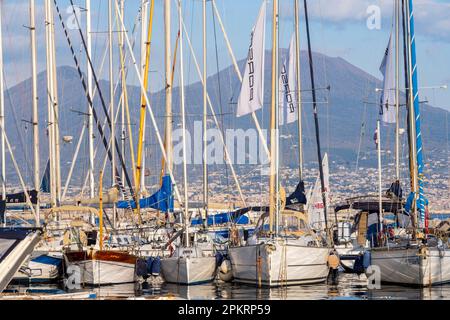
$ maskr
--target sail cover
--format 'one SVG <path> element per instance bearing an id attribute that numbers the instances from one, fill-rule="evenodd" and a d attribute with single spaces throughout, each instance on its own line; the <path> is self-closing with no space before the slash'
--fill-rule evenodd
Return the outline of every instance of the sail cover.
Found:
<path id="1" fill-rule="evenodd" d="M 5 218 L 6 206 L 6 201 L 4 200 L 0 200 L 0 223 L 4 224 L 6 222 Z"/>
<path id="2" fill-rule="evenodd" d="M 396 102 L 395 87 L 395 75 L 394 70 L 393 49 L 392 34 L 391 34 L 387 48 L 382 63 L 380 67 L 380 71 L 384 78 L 383 93 L 381 99 L 380 113 L 382 117 L 383 122 L 388 123 L 396 123 L 396 115 L 395 106 Z"/>
<path id="3" fill-rule="evenodd" d="M 238 225 L 244 225 L 249 223 L 249 219 L 246 215 L 241 215 L 235 212 L 231 213 L 223 213 L 211 215 L 208 216 L 207 223 L 208 226 L 221 225 L 221 224 L 234 223 Z M 196 218 L 191 220 L 191 225 L 194 226 L 199 225 L 203 225 L 203 221 L 202 217 L 198 217 Z"/>
<path id="4" fill-rule="evenodd" d="M 307 204 L 307 200 L 305 192 L 305 188 L 304 181 L 300 181 L 300 182 L 297 187 L 293 194 L 289 196 L 286 200 L 286 206 L 288 206 L 296 204 Z"/>
<path id="5" fill-rule="evenodd" d="M 262 7 L 261 7 L 257 22 L 252 32 L 246 66 L 242 82 L 241 92 L 239 98 L 237 108 L 237 117 L 244 116 L 262 108 L 263 107 L 264 89 L 264 72 L 265 50 L 265 35 L 266 13 L 266 1 L 263 1 Z"/>
<path id="6" fill-rule="evenodd" d="M 43 177 L 42 180 L 40 188 L 40 191 L 44 193 L 49 193 L 51 192 L 50 185 L 50 160 L 48 160 L 46 167 L 46 169 Z"/>
<path id="7" fill-rule="evenodd" d="M 172 212 L 174 208 L 173 185 L 170 176 L 164 176 L 162 181 L 162 185 L 160 190 L 150 197 L 146 198 L 140 200 L 140 208 L 144 209 L 149 208 L 155 209 L 164 212 Z M 119 209 L 129 209 L 130 207 L 135 210 L 136 205 L 135 201 L 121 201 L 116 204 Z"/>
<path id="8" fill-rule="evenodd" d="M 1 200 L 5 200 L 7 204 L 15 204 L 26 203 L 27 201 L 25 192 L 19 192 L 21 193 L 9 194 L 6 195 L 6 199 Z M 27 191 L 30 198 L 32 204 L 37 204 L 38 191 L 34 190 L 30 190 L 32 191 Z"/>

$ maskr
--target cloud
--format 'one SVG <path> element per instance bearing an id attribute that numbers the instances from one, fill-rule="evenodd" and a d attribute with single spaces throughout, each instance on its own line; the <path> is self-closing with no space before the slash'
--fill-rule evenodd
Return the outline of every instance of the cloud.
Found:
<path id="1" fill-rule="evenodd" d="M 336 28 L 348 24 L 363 23 L 365 26 L 368 16 L 367 9 L 371 6 L 378 6 L 381 10 L 381 17 L 385 25 L 391 23 L 393 14 L 393 2 L 385 0 L 322 0 L 313 2 L 311 0 L 308 7 L 312 19 L 319 19 L 326 23 L 336 24 Z M 441 41 L 450 42 L 450 3 L 438 0 L 414 0 L 414 11 L 416 22 L 416 32 L 418 36 L 426 36 Z M 284 4 L 281 8 L 283 17 L 292 18 L 293 12 L 291 4 Z"/>

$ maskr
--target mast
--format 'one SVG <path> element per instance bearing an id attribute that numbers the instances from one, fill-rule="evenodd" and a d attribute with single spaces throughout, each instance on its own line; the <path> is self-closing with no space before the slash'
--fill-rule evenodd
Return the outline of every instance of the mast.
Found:
<path id="1" fill-rule="evenodd" d="M 182 122 L 182 127 L 183 133 L 182 137 L 183 141 L 183 167 L 184 189 L 184 196 L 185 200 L 184 207 L 184 222 L 185 246 L 189 248 L 189 210 L 188 187 L 187 158 L 186 130 L 185 100 L 184 75 L 184 68 L 183 45 L 183 36 L 181 31 L 180 34 L 179 48 L 180 52 L 180 94 Z M 178 0 L 179 29 L 182 30 L 182 11 L 181 0 Z"/>
<path id="2" fill-rule="evenodd" d="M 203 0 L 202 3 L 203 10 L 202 14 L 203 18 L 203 193 L 204 209 L 207 225 L 208 213 L 208 201 L 209 203 L 208 194 L 208 171 L 207 148 L 208 143 L 207 130 L 207 115 L 208 111 L 207 107 L 207 50 L 206 27 L 206 1 L 208 0 Z"/>
<path id="3" fill-rule="evenodd" d="M 144 80 L 145 77 L 146 63 L 147 42 L 148 24 L 146 23 L 148 20 L 148 10 L 149 0 L 142 0 L 141 10 L 141 20 L 142 18 L 141 25 L 141 64 L 142 72 L 141 76 Z M 143 173 L 141 176 L 140 187 L 141 193 L 146 193 L 145 181 L 146 159 L 145 154 L 146 154 L 145 150 L 146 140 L 146 118 L 144 118 L 143 129 L 142 127 L 143 133 L 142 139 L 143 147 L 141 169 Z"/>
<path id="4" fill-rule="evenodd" d="M 40 161 L 39 134 L 39 127 L 38 104 L 37 81 L 37 61 L 36 38 L 35 8 L 35 0 L 30 0 L 30 30 L 31 52 L 32 81 L 32 107 L 33 139 L 33 147 L 34 169 L 34 188 L 37 192 L 37 202 L 35 207 L 36 219 L 36 226 L 39 227 L 40 225 Z"/>
<path id="5" fill-rule="evenodd" d="M 167 154 L 166 169 L 166 174 L 173 171 L 172 128 L 172 86 L 171 81 L 172 77 L 172 73 L 171 46 L 171 1 L 164 1 L 164 18 L 165 50 L 165 79 L 166 83 L 165 92 L 166 96 L 165 117 L 165 149 Z"/>
<path id="6" fill-rule="evenodd" d="M 400 140 L 399 136 L 400 126 L 399 122 L 400 118 L 400 68 L 399 64 L 400 64 L 399 58 L 400 54 L 400 23 L 399 19 L 400 15 L 400 0 L 395 0 L 395 14 L 396 50 L 395 56 L 396 64 L 396 70 L 395 74 L 396 80 L 396 122 L 395 145 L 395 150 L 396 172 L 396 179 L 400 180 Z"/>
<path id="7" fill-rule="evenodd" d="M 54 135 L 55 127 L 55 106 L 54 87 L 53 66 L 54 66 L 52 50 L 52 25 L 53 25 L 51 0 L 45 0 L 45 10 L 46 52 L 47 82 L 48 104 L 48 126 L 47 130 L 48 134 L 50 171 L 51 207 L 57 206 L 57 201 L 55 161 L 55 133 Z"/>
<path id="8" fill-rule="evenodd" d="M 2 25 L 2 21 L 1 16 L 3 12 L 2 8 L 0 3 L 0 123 L 2 128 L 6 127 L 5 126 L 5 112 L 4 89 L 4 79 L 3 74 L 4 76 L 3 51 L 3 42 Z M 1 169 L 2 199 L 6 200 L 6 157 L 5 140 L 5 136 L 2 129 L 2 132 L 0 134 Z"/>
<path id="9" fill-rule="evenodd" d="M 95 196 L 94 164 L 95 159 L 94 150 L 94 121 L 92 107 L 88 102 L 88 137 L 89 159 L 89 170 L 88 168 L 89 183 L 90 197 L 94 198 Z M 92 55 L 92 44 L 91 21 L 91 0 L 86 0 L 86 28 L 87 54 L 90 58 Z M 93 81 L 92 70 L 88 65 L 87 70 L 87 81 L 89 96 L 93 98 Z"/>
<path id="10" fill-rule="evenodd" d="M 409 152 L 410 158 L 410 170 L 411 188 L 411 192 L 416 196 L 418 188 L 417 175 L 417 168 L 415 160 L 416 158 L 416 149 L 415 128 L 415 124 L 414 101 L 412 89 L 411 58 L 411 50 L 409 16 L 409 8 L 408 10 L 409 1 L 405 0 L 405 11 L 406 25 L 405 23 L 406 31 L 406 51 L 408 59 L 407 60 L 408 66 L 407 64 L 406 75 L 407 73 L 409 87 L 408 88 L 408 112 L 409 136 L 410 148 Z M 415 227 L 418 227 L 417 212 L 416 201 L 413 201 L 412 212 L 412 219 Z"/>
<path id="11" fill-rule="evenodd" d="M 148 85 L 151 43 L 152 33 L 153 20 L 154 4 L 154 0 L 151 0 L 150 16 L 147 33 L 145 56 L 144 71 L 138 69 L 139 73 L 143 73 L 143 83 L 141 89 L 142 94 L 141 98 L 140 121 L 139 133 L 138 146 L 137 162 L 136 169 L 136 178 L 135 182 L 136 186 L 136 204 L 138 215 L 141 220 L 140 212 L 140 208 L 139 201 L 141 197 L 142 170 L 142 162 L 145 157 L 143 153 L 144 147 L 145 123 L 147 104 L 146 96 L 146 92 Z"/>
<path id="12" fill-rule="evenodd" d="M 319 123 L 318 116 L 317 99 L 316 94 L 314 73 L 313 60 L 310 33 L 308 12 L 307 5 L 307 0 L 304 0 L 304 6 L 306 23 L 308 46 L 309 64 L 310 68 L 311 86 L 313 102 L 313 108 L 315 125 L 315 129 L 317 148 L 317 153 L 319 165 L 319 169 L 321 184 L 322 194 L 322 198 L 324 209 L 325 228 L 329 233 L 328 226 L 327 207 L 327 203 L 325 185 L 323 167 L 323 162 L 321 149 Z"/>
<path id="13" fill-rule="evenodd" d="M 298 141 L 299 163 L 299 178 L 301 182 L 303 179 L 303 145 L 302 122 L 302 112 L 301 89 L 301 80 L 300 41 L 300 34 L 299 11 L 299 0 L 295 0 L 295 27 L 296 49 L 296 67 L 297 65 L 296 71 L 297 85 L 295 89 L 296 91 L 296 97 L 298 117 Z"/>
<path id="14" fill-rule="evenodd" d="M 53 11 L 53 7 L 50 3 L 49 7 L 51 20 L 51 44 L 52 64 L 53 86 L 53 96 L 54 104 L 53 102 L 54 122 L 54 132 L 55 164 L 55 176 L 56 196 L 57 204 L 59 205 L 61 201 L 61 178 L 60 143 L 59 114 L 59 108 L 58 87 L 57 74 L 56 51 L 55 26 Z"/>
<path id="15" fill-rule="evenodd" d="M 121 96 L 121 150 L 122 154 L 126 159 L 125 155 L 126 147 L 125 149 L 126 141 L 125 115 L 125 103 L 126 85 L 125 66 L 125 62 L 123 58 L 124 38 L 123 33 L 126 31 L 120 25 L 119 30 L 119 48 L 121 53 L 119 57 L 121 76 L 122 93 Z M 124 9 L 124 0 L 120 0 L 120 12 L 123 17 L 125 12 Z M 121 180 L 125 182 L 125 177 L 124 168 L 122 168 L 122 176 Z"/>
<path id="16" fill-rule="evenodd" d="M 117 179 L 116 174 L 116 170 L 115 141 L 116 143 L 115 136 L 115 119 L 114 96 L 114 86 L 113 63 L 113 29 L 112 31 L 113 23 L 112 21 L 113 17 L 113 6 L 112 1 L 114 0 L 109 0 L 108 5 L 108 26 L 109 48 L 109 71 L 110 97 L 111 131 L 111 144 L 112 156 L 111 163 L 112 171 L 111 169 L 112 179 L 112 186 L 116 185 L 116 181 Z M 116 206 L 114 203 L 113 208 L 113 222 L 114 228 L 116 225 Z"/>
<path id="17" fill-rule="evenodd" d="M 382 174 L 381 153 L 381 137 L 380 124 L 380 120 L 378 120 L 377 123 L 377 145 L 378 165 L 378 181 L 379 201 L 379 214 L 378 219 L 379 227 L 382 228 L 382 225 L 381 221 L 383 213 L 382 200 Z M 382 229 L 379 230 L 382 231 Z"/>
<path id="18" fill-rule="evenodd" d="M 278 175 L 278 129 L 279 123 L 278 119 L 279 111 L 278 105 L 279 101 L 278 97 L 279 93 L 278 88 L 278 0 L 273 0 L 272 38 L 272 95 L 271 104 L 270 133 L 271 137 L 270 144 L 271 151 L 270 153 L 271 159 L 270 163 L 269 204 L 270 207 L 269 212 L 269 218 L 270 232 L 277 235 L 278 225 L 277 219 L 279 214 L 279 195 L 278 188 L 279 190 Z M 276 226 L 274 231 L 274 222 Z"/>
<path id="19" fill-rule="evenodd" d="M 101 169 L 99 176 L 99 236 L 100 244 L 99 242 L 100 251 L 104 250 L 103 249 L 103 201 L 103 172 Z"/>
<path id="20" fill-rule="evenodd" d="M 422 227 L 425 220 L 425 200 L 423 186 L 423 169 L 424 171 L 422 139 L 421 128 L 421 121 L 419 95 L 418 86 L 418 75 L 415 39 L 414 13 L 412 0 L 407 0 L 407 5 L 406 10 L 409 23 L 408 24 L 408 35 L 409 69 L 408 67 L 410 88 L 409 94 L 411 133 L 411 140 L 413 147 L 412 151 L 414 167 L 412 173 L 412 178 L 413 184 L 412 191 L 415 195 L 415 205 L 413 206 L 416 218 L 421 218 L 416 220 L 419 227 Z"/>
<path id="21" fill-rule="evenodd" d="M 126 42 L 134 68 L 135 69 L 141 90 L 143 90 L 143 98 L 145 99 L 145 103 L 150 106 L 150 101 L 148 95 L 144 89 L 144 82 L 140 75 L 141 74 L 138 62 L 137 61 L 133 52 L 133 48 L 129 38 L 125 32 L 125 38 Z M 158 127 L 155 115 L 153 112 L 152 108 L 146 108 L 150 116 L 151 123 L 154 128 L 156 135 L 157 143 L 159 146 L 165 161 L 168 157 L 165 149 L 165 145 Z M 181 195 L 179 191 L 178 186 L 174 178 L 173 170 L 168 170 L 167 175 L 171 178 L 175 196 L 181 206 L 182 202 Z M 123 18 L 119 13 L 119 19 L 120 23 L 124 26 Z"/>

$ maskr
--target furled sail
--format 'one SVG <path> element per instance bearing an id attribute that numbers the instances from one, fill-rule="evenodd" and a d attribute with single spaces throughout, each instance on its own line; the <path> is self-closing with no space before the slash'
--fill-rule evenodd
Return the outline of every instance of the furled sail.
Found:
<path id="1" fill-rule="evenodd" d="M 164 176 L 162 182 L 161 189 L 150 197 L 146 198 L 140 200 L 140 209 L 150 208 L 164 212 L 172 212 L 174 208 L 173 187 L 172 181 L 170 176 Z M 129 209 L 130 207 L 135 210 L 136 206 L 135 201 L 121 201 L 117 203 L 117 208 L 122 209 Z"/>
<path id="2" fill-rule="evenodd" d="M 419 94 L 417 60 L 416 51 L 415 32 L 414 13 L 412 1 L 409 1 L 409 7 L 410 17 L 409 21 L 410 31 L 409 33 L 411 46 L 411 72 L 412 84 L 411 82 L 413 100 L 415 125 L 416 147 L 416 157 L 418 180 L 418 192 L 416 205 L 419 215 L 419 227 L 425 227 L 426 223 L 426 212 L 427 200 L 424 194 L 424 169 L 423 150 L 421 128 L 421 118 Z"/>
<path id="3" fill-rule="evenodd" d="M 264 72 L 265 50 L 265 35 L 266 13 L 266 1 L 263 1 L 262 7 L 261 7 L 257 22 L 252 32 L 246 66 L 242 82 L 241 92 L 239 98 L 237 108 L 237 116 L 240 117 L 251 113 L 262 108 L 263 106 L 264 94 Z"/>

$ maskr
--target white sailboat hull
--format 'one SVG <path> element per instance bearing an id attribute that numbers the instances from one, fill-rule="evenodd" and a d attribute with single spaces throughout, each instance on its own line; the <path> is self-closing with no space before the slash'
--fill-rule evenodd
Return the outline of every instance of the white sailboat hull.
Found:
<path id="1" fill-rule="evenodd" d="M 371 251 L 372 266 L 379 266 L 380 272 L 381 282 L 388 283 L 393 283 L 402 285 L 419 286 L 431 286 L 450 282 L 450 250 L 446 249 L 430 248 L 422 253 L 416 248 L 400 248 L 390 249 L 375 249 Z"/>
<path id="2" fill-rule="evenodd" d="M 296 285 L 318 283 L 326 281 L 329 270 L 327 264 L 329 249 L 325 248 L 299 246 L 294 244 L 274 243 L 268 244 L 263 242 L 263 244 L 243 246 L 229 249 L 229 254 L 231 259 L 234 281 L 241 283 L 266 286 L 273 287 L 284 285 Z"/>
<path id="3" fill-rule="evenodd" d="M 166 258 L 161 261 L 161 267 L 163 276 L 166 282 L 187 285 L 192 285 L 210 282 L 214 280 L 216 276 L 216 260 L 214 256 L 210 257 L 176 257 Z"/>
<path id="4" fill-rule="evenodd" d="M 135 270 L 136 266 L 136 259 L 129 255 L 111 251 L 103 255 L 89 256 L 86 255 L 80 258 L 81 255 L 69 257 L 65 256 L 66 265 L 68 274 L 74 276 L 80 280 L 81 284 L 98 286 L 131 283 L 136 282 L 136 274 Z"/>

